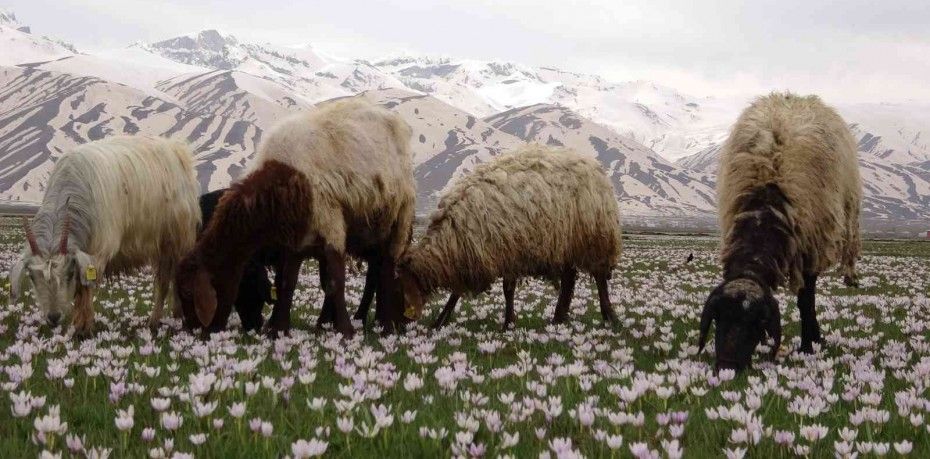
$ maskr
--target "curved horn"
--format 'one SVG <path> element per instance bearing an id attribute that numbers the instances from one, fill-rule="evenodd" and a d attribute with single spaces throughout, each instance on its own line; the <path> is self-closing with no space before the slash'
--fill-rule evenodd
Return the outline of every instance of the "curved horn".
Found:
<path id="1" fill-rule="evenodd" d="M 34 255 L 39 255 L 39 249 L 36 238 L 29 224 L 27 219 L 23 216 L 22 221 L 23 228 L 32 253 Z"/>
<path id="2" fill-rule="evenodd" d="M 780 310 L 777 303 L 773 301 L 770 305 L 771 316 L 767 325 L 766 331 L 773 340 L 772 348 L 769 357 L 771 361 L 774 361 L 780 348 L 782 337 L 782 328 L 780 314 Z"/>
<path id="3" fill-rule="evenodd" d="M 710 326 L 714 318 L 714 312 L 715 308 L 712 295 L 711 299 L 708 300 L 703 309 L 700 322 L 700 332 L 698 346 L 699 348 L 698 353 L 702 352 L 706 343 L 706 339 L 709 332 Z"/>
<path id="4" fill-rule="evenodd" d="M 71 219 L 69 209 L 70 196 L 66 199 L 65 208 L 65 214 L 62 225 L 61 236 L 59 250 L 60 254 L 66 254 L 68 246 L 68 240 L 70 231 Z"/>

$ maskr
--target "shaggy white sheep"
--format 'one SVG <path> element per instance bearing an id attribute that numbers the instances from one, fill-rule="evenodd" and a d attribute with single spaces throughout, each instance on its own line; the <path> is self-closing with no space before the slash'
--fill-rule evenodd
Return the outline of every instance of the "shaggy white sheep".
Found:
<path id="1" fill-rule="evenodd" d="M 93 321 L 92 296 L 100 276 L 118 274 L 151 264 L 155 272 L 155 306 L 150 320 L 155 324 L 161 317 L 165 299 L 175 300 L 171 287 L 177 261 L 193 246 L 200 217 L 198 202 L 199 187 L 195 177 L 190 150 L 184 143 L 156 137 L 138 136 L 122 136 L 85 144 L 62 156 L 55 164 L 40 208 L 31 225 L 25 227 L 28 242 L 19 261 L 10 272 L 13 299 L 19 295 L 22 281 L 27 277 L 31 279 L 38 304 L 50 322 L 55 323 L 74 306 L 73 323 L 78 334 L 89 334 Z"/>
<path id="2" fill-rule="evenodd" d="M 607 280 L 621 253 L 621 234 L 618 206 L 612 187 L 598 161 L 564 149 L 551 149 L 537 145 L 529 145 L 513 153 L 502 155 L 457 181 L 441 199 L 424 236 L 401 260 L 398 276 L 404 290 L 407 317 L 419 317 L 427 296 L 439 288 L 451 290 L 452 296 L 435 324 L 440 326 L 447 321 L 460 295 L 485 291 L 497 278 L 503 278 L 506 307 L 505 328 L 514 321 L 513 296 L 516 280 L 523 276 L 543 276 L 560 280 L 560 294 L 553 321 L 560 322 L 566 320 L 578 269 L 592 274 L 598 287 L 601 312 L 605 321 L 615 320 L 609 301 Z"/>
<path id="3" fill-rule="evenodd" d="M 813 352 L 812 343 L 822 341 L 815 311 L 815 285 L 819 274 L 839 263 L 847 285 L 856 284 L 855 263 L 860 252 L 859 221 L 861 187 L 855 142 L 846 124 L 837 113 L 815 96 L 800 97 L 789 93 L 761 97 L 742 113 L 723 148 L 720 160 L 718 183 L 719 214 L 722 236 L 723 283 L 711 293 L 701 316 L 699 347 L 703 348 L 711 322 L 717 320 L 716 335 L 717 367 L 741 369 L 749 364 L 753 350 L 767 331 L 774 340 L 771 356 L 775 357 L 781 341 L 780 311 L 772 293 L 784 283 L 797 292 L 802 328 L 802 352 Z"/>
<path id="4" fill-rule="evenodd" d="M 177 277 L 188 326 L 199 324 L 212 330 L 223 327 L 233 304 L 245 264 L 256 250 L 266 247 L 280 248 L 281 258 L 275 262 L 277 299 L 268 325 L 272 333 L 289 331 L 292 296 L 303 257 L 314 256 L 319 260 L 325 296 L 321 319 L 334 322 L 338 330 L 347 335 L 354 333 L 345 308 L 344 291 L 346 256 L 351 255 L 364 259 L 379 272 L 377 317 L 384 327 L 398 326 L 402 318 L 392 291 L 395 262 L 407 247 L 412 233 L 415 193 L 409 146 L 411 129 L 399 116 L 359 99 L 347 99 L 322 105 L 321 109 L 282 121 L 265 136 L 252 171 L 222 197 L 211 220 L 192 252 L 182 261 Z"/>

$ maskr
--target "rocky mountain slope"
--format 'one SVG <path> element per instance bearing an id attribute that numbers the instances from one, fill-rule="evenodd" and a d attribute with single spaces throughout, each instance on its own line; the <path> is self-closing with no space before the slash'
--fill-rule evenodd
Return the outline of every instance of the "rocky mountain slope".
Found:
<path id="1" fill-rule="evenodd" d="M 244 42 L 214 30 L 90 54 L 80 52 L 60 40 L 35 36 L 9 12 L 0 14 L 0 199 L 40 200 L 44 182 L 55 159 L 75 145 L 120 133 L 145 133 L 186 138 L 196 149 L 199 179 L 205 189 L 217 189 L 239 176 L 254 152 L 264 130 L 289 113 L 312 109 L 315 103 L 341 97 L 363 96 L 402 114 L 415 130 L 412 140 L 420 198 L 419 212 L 428 212 L 443 188 L 479 163 L 528 141 L 568 146 L 598 158 L 611 176 L 625 214 L 649 216 L 711 216 L 717 150 L 745 101 L 692 97 L 650 82 L 615 83 L 597 76 L 503 62 L 405 55 L 373 61 L 331 58 L 310 47 L 293 48 Z M 868 216 L 887 219 L 914 219 L 930 217 L 930 145 L 924 132 L 930 129 L 930 109 L 921 105 L 870 104 L 839 107 L 859 142 Z"/>
<path id="2" fill-rule="evenodd" d="M 248 119 L 216 114 L 201 114 L 133 88 L 92 77 L 78 76 L 39 69 L 0 67 L 0 186 L 0 198 L 17 200 L 40 201 L 54 161 L 76 145 L 114 135 L 142 133 L 187 139 L 198 154 L 198 175 L 204 190 L 227 186 L 231 178 L 237 176 L 253 153 L 263 129 Z"/>

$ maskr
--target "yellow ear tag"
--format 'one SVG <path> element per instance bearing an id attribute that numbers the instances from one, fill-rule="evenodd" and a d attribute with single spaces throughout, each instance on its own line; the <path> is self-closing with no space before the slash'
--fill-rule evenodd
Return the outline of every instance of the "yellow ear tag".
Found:
<path id="1" fill-rule="evenodd" d="M 418 315 L 414 307 L 412 306 L 408 306 L 405 308 L 404 315 L 405 317 L 411 320 L 417 320 Z"/>
<path id="2" fill-rule="evenodd" d="M 97 271 L 95 267 L 91 265 L 90 265 L 86 267 L 85 276 L 88 281 L 96 281 L 97 279 Z"/>
<path id="3" fill-rule="evenodd" d="M 277 294 L 277 290 L 275 286 L 272 286 L 270 292 L 270 294 L 272 301 L 276 301 L 278 297 Z"/>

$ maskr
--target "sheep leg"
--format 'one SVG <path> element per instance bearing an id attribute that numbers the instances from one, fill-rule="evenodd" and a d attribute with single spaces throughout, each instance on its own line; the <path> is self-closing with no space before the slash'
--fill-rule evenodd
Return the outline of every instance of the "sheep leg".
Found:
<path id="1" fill-rule="evenodd" d="M 503 328 L 506 332 L 515 322 L 514 301 L 514 296 L 516 285 L 516 280 L 504 278 L 503 283 L 503 290 L 505 301 L 505 318 Z"/>
<path id="2" fill-rule="evenodd" d="M 148 321 L 149 328 L 157 328 L 160 323 L 163 316 L 165 295 L 165 287 L 163 284 L 163 280 L 160 275 L 156 276 L 155 297 L 152 311 Z"/>
<path id="3" fill-rule="evenodd" d="M 235 308 L 238 315 L 244 332 L 256 331 L 262 327 L 262 311 L 265 303 L 275 301 L 271 296 L 271 283 L 268 278 L 268 273 L 263 265 L 250 262 L 247 266 L 243 277 L 245 284 L 241 284 L 235 301 Z"/>
<path id="4" fill-rule="evenodd" d="M 446 304 L 440 314 L 434 322 L 431 328 L 437 329 L 443 327 L 448 324 L 451 315 L 460 297 L 457 293 L 452 293 L 449 298 Z"/>
<path id="5" fill-rule="evenodd" d="M 366 324 L 370 308 L 374 298 L 376 290 L 379 286 L 378 278 L 380 274 L 379 266 L 380 260 L 376 258 L 368 260 L 368 268 L 366 274 L 365 284 L 363 294 L 356 312 L 353 317 L 356 320 L 362 320 L 363 326 Z M 376 308 L 381 307 L 376 305 Z"/>
<path id="6" fill-rule="evenodd" d="M 399 285 L 393 278 L 396 271 L 396 261 L 389 256 L 382 256 L 379 264 L 375 264 L 374 283 L 375 295 L 377 299 L 375 310 L 376 319 L 385 332 L 399 331 L 404 322 Z"/>
<path id="7" fill-rule="evenodd" d="M 274 283 L 277 291 L 277 296 L 268 325 L 268 333 L 273 336 L 277 336 L 280 333 L 288 333 L 290 328 L 290 311 L 296 286 L 302 259 L 295 253 L 282 253 L 279 259 L 275 270 L 276 272 Z"/>
<path id="8" fill-rule="evenodd" d="M 568 316 L 570 306 L 573 296 L 575 283 L 577 275 L 577 270 L 572 267 L 563 270 L 560 281 L 560 292 L 552 323 L 556 324 L 560 324 L 565 322 Z"/>
<path id="9" fill-rule="evenodd" d="M 802 340 L 800 351 L 808 354 L 813 353 L 813 342 L 821 342 L 822 338 L 819 324 L 816 317 L 815 304 L 815 297 L 817 274 L 805 274 L 803 277 L 804 285 L 799 291 L 797 303 L 801 317 L 801 336 Z"/>
<path id="10" fill-rule="evenodd" d="M 859 288 L 859 281 L 856 266 L 857 260 L 861 252 L 861 243 L 859 225 L 859 206 L 857 202 L 847 202 L 846 207 L 847 218 L 846 223 L 846 233 L 845 244 L 842 250 L 841 266 L 844 284 L 849 287 Z"/>
<path id="11" fill-rule="evenodd" d="M 609 272 L 604 272 L 600 273 L 596 273 L 594 276 L 597 287 L 601 314 L 605 323 L 614 324 L 618 321 L 613 308 L 610 303 L 608 282 L 609 276 Z"/>
<path id="12" fill-rule="evenodd" d="M 354 333 L 346 308 L 344 293 L 346 272 L 345 255 L 337 251 L 334 247 L 327 245 L 324 251 L 323 256 L 326 262 L 327 279 L 324 288 L 326 300 L 324 300 L 324 306 L 326 301 L 331 301 L 330 307 L 333 311 L 335 329 L 341 333 L 345 338 L 351 338 Z"/>
<path id="13" fill-rule="evenodd" d="M 164 314 L 164 306 L 166 301 L 174 295 L 174 291 L 171 287 L 173 282 L 174 273 L 172 267 L 174 263 L 169 265 L 161 266 L 157 268 L 155 279 L 155 298 L 152 312 L 149 318 L 149 326 L 154 329 L 159 325 Z M 170 304 L 175 318 L 180 317 L 175 313 L 180 313 L 180 303 L 176 301 L 171 301 Z"/>
<path id="14" fill-rule="evenodd" d="M 87 338 L 91 336 L 93 331 L 92 328 L 94 320 L 94 313 L 92 305 L 93 293 L 92 289 L 78 284 L 76 291 L 74 304 L 72 324 L 75 330 L 74 336 L 78 338 Z"/>
<path id="15" fill-rule="evenodd" d="M 324 294 L 324 301 L 316 325 L 318 329 L 323 327 L 327 323 L 332 323 L 335 319 L 335 314 L 330 297 Z M 319 263 L 319 272 L 320 286 L 325 290 L 329 282 L 329 278 L 326 261 L 324 257 L 320 257 L 318 261 Z"/>

